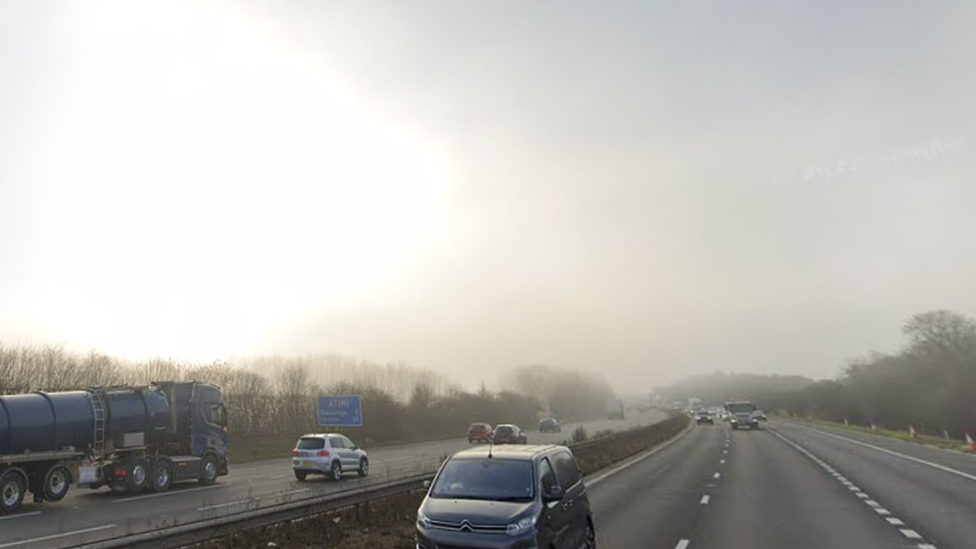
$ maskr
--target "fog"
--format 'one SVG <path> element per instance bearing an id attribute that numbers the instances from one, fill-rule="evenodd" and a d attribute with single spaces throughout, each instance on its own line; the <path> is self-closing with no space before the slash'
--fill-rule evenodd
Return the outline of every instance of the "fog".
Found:
<path id="1" fill-rule="evenodd" d="M 976 312 L 975 142 L 976 44 L 971 31 L 976 5 L 878 0 L 869 2 L 711 3 L 472 2 L 3 2 L 0 16 L 0 341 L 58 343 L 130 357 L 165 356 L 203 362 L 237 356 L 332 352 L 434 368 L 464 383 L 490 381 L 515 366 L 539 362 L 602 373 L 619 390 L 637 391 L 715 369 L 832 377 L 851 356 L 898 347 L 902 321 L 932 308 Z"/>

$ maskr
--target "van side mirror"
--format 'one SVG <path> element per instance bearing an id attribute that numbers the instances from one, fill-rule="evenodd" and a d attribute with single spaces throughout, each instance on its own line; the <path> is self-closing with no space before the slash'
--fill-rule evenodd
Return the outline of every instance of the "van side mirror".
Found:
<path id="1" fill-rule="evenodd" d="M 550 487 L 544 495 L 544 499 L 548 502 L 555 501 L 559 501 L 563 499 L 564 494 L 562 489 L 560 485 L 555 485 Z"/>

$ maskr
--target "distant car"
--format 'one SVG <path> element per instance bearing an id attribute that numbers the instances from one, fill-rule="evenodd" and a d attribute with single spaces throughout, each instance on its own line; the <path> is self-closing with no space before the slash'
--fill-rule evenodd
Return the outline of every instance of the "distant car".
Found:
<path id="1" fill-rule="evenodd" d="M 567 447 L 547 445 L 499 448 L 489 451 L 485 448 L 470 448 L 454 455 L 442 465 L 417 511 L 415 546 L 419 549 L 468 548 L 518 549 L 539 548 L 596 548 L 595 529 L 586 488 L 571 451 Z"/>
<path id="2" fill-rule="evenodd" d="M 759 421 L 768 421 L 766 414 L 762 411 L 757 410 L 753 413 L 753 417 Z"/>
<path id="3" fill-rule="evenodd" d="M 561 425 L 556 419 L 552 418 L 545 418 L 540 421 L 539 428 L 539 432 L 561 432 Z"/>
<path id="4" fill-rule="evenodd" d="M 467 436 L 469 443 L 482 442 L 491 442 L 493 435 L 493 430 L 491 425 L 486 423 L 474 423 L 468 428 Z"/>
<path id="5" fill-rule="evenodd" d="M 337 481 L 341 480 L 343 473 L 356 471 L 361 478 L 367 476 L 369 472 L 369 460 L 366 452 L 358 447 L 349 439 L 343 435 L 331 434 L 310 434 L 300 437 L 293 452 L 293 468 L 295 477 L 299 481 L 305 481 L 309 475 L 319 474 L 328 476 Z"/>
<path id="6" fill-rule="evenodd" d="M 714 424 L 714 419 L 707 411 L 703 411 L 696 414 L 695 419 L 697 424 L 700 425 L 704 423 Z"/>
<path id="7" fill-rule="evenodd" d="M 527 444 L 527 437 L 523 431 L 518 426 L 511 424 L 503 424 L 496 426 L 493 441 L 496 444 Z"/>

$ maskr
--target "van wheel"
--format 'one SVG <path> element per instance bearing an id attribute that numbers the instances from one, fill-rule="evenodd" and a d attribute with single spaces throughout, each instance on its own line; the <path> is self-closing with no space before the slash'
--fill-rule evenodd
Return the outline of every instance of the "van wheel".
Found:
<path id="1" fill-rule="evenodd" d="M 43 481 L 43 495 L 45 500 L 53 502 L 59 501 L 65 497 L 68 491 L 71 479 L 71 475 L 69 471 L 65 466 L 59 464 L 51 466 L 46 472 Z"/>
<path id="2" fill-rule="evenodd" d="M 591 522 L 588 520 L 586 525 L 585 534 L 585 547 L 588 549 L 596 549 L 596 540 L 595 531 Z"/>
<path id="3" fill-rule="evenodd" d="M 0 514 L 5 514 L 10 513 L 18 509 L 23 501 L 27 487 L 26 479 L 19 470 L 9 470 L 0 477 Z"/>

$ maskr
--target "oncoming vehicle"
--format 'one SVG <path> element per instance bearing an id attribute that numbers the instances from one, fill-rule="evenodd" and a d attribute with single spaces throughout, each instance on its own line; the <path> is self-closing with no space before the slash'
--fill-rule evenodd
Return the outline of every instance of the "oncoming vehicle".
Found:
<path id="1" fill-rule="evenodd" d="M 753 417 L 757 419 L 759 421 L 767 421 L 768 419 L 766 415 L 763 411 L 758 410 L 753 413 Z"/>
<path id="2" fill-rule="evenodd" d="M 512 424 L 503 424 L 496 426 L 493 441 L 496 444 L 527 444 L 527 437 L 523 431 L 516 425 Z"/>
<path id="3" fill-rule="evenodd" d="M 480 442 L 491 442 L 493 435 L 493 431 L 492 426 L 486 423 L 474 423 L 468 428 L 467 436 L 469 443 Z"/>
<path id="4" fill-rule="evenodd" d="M 714 424 L 714 420 L 708 411 L 702 411 L 698 412 L 695 417 L 696 424 L 700 425 L 704 423 Z"/>
<path id="5" fill-rule="evenodd" d="M 540 421 L 539 428 L 539 432 L 554 432 L 558 433 L 561 432 L 561 425 L 556 419 L 552 418 L 545 418 Z"/>
<path id="6" fill-rule="evenodd" d="M 416 546 L 420 549 L 475 547 L 502 549 L 529 548 L 596 548 L 596 538 L 588 496 L 579 470 L 569 449 L 562 446 L 524 446 L 501 448 L 472 448 L 455 454 L 443 464 L 418 510 L 416 528 Z"/>
<path id="7" fill-rule="evenodd" d="M 317 474 L 326 475 L 337 481 L 341 480 L 343 473 L 355 471 L 361 477 L 367 476 L 369 472 L 369 460 L 366 452 L 355 445 L 351 440 L 344 436 L 335 434 L 310 434 L 300 437 L 293 452 L 293 470 L 297 481 L 305 481 L 308 475 Z"/>
<path id="8" fill-rule="evenodd" d="M 759 429 L 759 424 L 757 418 L 753 415 L 757 408 L 750 401 L 731 401 L 726 403 L 726 408 L 729 413 L 729 419 L 732 429 L 736 430 L 742 428 Z"/>
<path id="9" fill-rule="evenodd" d="M 0 515 L 14 512 L 21 506 L 27 493 L 31 491 L 35 503 L 60 501 L 66 496 L 72 483 L 81 488 L 97 489 L 106 486 L 117 493 L 167 492 L 174 482 L 195 480 L 205 484 L 216 483 L 219 476 L 227 475 L 228 422 L 220 388 L 210 384 L 188 381 L 159 381 L 146 386 L 95 387 L 82 391 L 56 392 L 0 396 Z"/>

